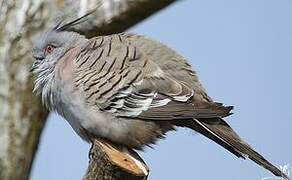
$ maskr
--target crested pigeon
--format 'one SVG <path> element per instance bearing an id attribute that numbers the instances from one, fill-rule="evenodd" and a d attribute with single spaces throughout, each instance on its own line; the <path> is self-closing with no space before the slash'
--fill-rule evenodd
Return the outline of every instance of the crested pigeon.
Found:
<path id="1" fill-rule="evenodd" d="M 289 179 L 289 177 L 254 150 L 244 141 L 238 135 L 222 118 L 231 115 L 232 106 L 225 106 L 212 100 L 207 94 L 200 82 L 197 75 L 185 58 L 163 44 L 140 35 L 129 33 L 122 33 L 105 36 L 100 36 L 89 39 L 82 35 L 72 31 L 71 27 L 80 22 L 86 15 L 82 17 L 63 25 L 59 24 L 43 33 L 36 41 L 32 53 L 34 60 L 31 70 L 36 75 L 34 91 L 41 95 L 42 101 L 50 110 L 54 110 L 66 119 L 78 135 L 87 142 L 92 142 L 96 138 L 103 138 L 131 149 L 141 150 L 144 146 L 149 146 L 164 136 L 169 131 L 173 130 L 177 127 L 186 127 L 200 133 L 218 144 L 239 158 L 248 158 L 265 168 L 277 176 Z"/>

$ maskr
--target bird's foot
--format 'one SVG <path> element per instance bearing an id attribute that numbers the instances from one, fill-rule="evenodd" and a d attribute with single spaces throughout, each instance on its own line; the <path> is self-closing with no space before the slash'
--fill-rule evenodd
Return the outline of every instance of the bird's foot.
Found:
<path id="1" fill-rule="evenodd" d="M 89 150 L 88 155 L 89 161 L 92 161 L 90 160 L 94 157 L 94 153 L 92 152 L 94 145 L 94 141 L 91 141 L 91 146 Z"/>

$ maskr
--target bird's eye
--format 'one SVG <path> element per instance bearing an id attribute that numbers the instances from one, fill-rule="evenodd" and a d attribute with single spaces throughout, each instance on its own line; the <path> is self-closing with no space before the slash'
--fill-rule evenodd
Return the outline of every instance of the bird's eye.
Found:
<path id="1" fill-rule="evenodd" d="M 50 44 L 46 46 L 45 51 L 45 55 L 52 53 L 53 51 L 56 47 L 52 45 L 50 45 Z"/>

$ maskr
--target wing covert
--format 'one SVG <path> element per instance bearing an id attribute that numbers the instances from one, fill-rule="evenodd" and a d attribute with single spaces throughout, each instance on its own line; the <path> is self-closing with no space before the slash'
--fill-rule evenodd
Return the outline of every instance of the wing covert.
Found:
<path id="1" fill-rule="evenodd" d="M 171 101 L 180 101 L 184 102 L 193 96 L 194 91 L 184 83 L 176 81 L 165 73 L 153 62 L 135 46 L 125 39 L 120 35 L 111 35 L 113 36 L 94 38 L 81 48 L 81 51 L 75 60 L 76 65 L 75 78 L 75 86 L 81 90 L 87 103 L 98 106 L 102 110 L 114 113 L 118 116 L 127 116 L 134 117 L 151 108 L 158 107 L 165 105 Z"/>
<path id="2" fill-rule="evenodd" d="M 220 117 L 225 116 L 217 110 L 211 101 L 208 106 L 196 106 L 201 100 L 195 103 L 193 98 L 195 91 L 187 83 L 177 79 L 163 70 L 155 63 L 138 47 L 121 34 L 114 35 L 99 37 L 89 40 L 89 42 L 81 48 L 81 51 L 75 60 L 76 66 L 75 81 L 75 85 L 82 93 L 87 103 L 98 107 L 100 110 L 113 113 L 117 116 L 130 117 L 135 117 L 150 120 L 167 120 L 179 118 L 187 118 L 199 116 L 209 117 Z M 229 109 L 224 111 L 225 115 L 229 113 Z M 158 115 L 160 112 L 161 116 Z"/>

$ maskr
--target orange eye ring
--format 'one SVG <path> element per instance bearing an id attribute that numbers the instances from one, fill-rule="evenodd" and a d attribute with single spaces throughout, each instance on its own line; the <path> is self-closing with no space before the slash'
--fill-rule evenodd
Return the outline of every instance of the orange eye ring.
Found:
<path id="1" fill-rule="evenodd" d="M 49 44 L 49 45 L 46 46 L 45 51 L 45 55 L 49 54 L 53 52 L 55 48 L 55 46 Z"/>

